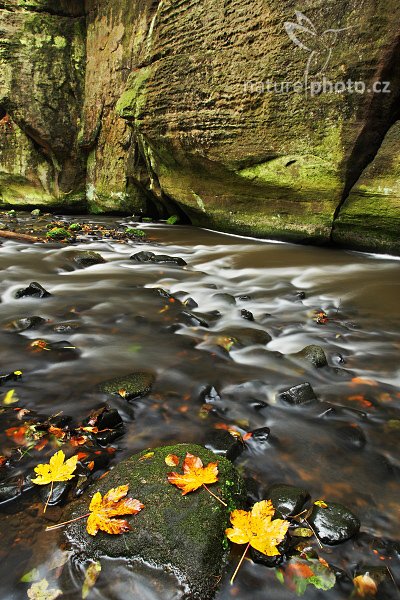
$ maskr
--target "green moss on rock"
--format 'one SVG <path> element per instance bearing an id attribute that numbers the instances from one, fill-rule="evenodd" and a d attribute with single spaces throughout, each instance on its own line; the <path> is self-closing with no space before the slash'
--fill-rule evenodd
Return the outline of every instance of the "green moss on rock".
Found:
<path id="1" fill-rule="evenodd" d="M 91 486 L 86 496 L 75 503 L 64 516 L 68 519 L 87 513 L 91 496 L 97 491 L 103 494 L 110 488 L 129 483 L 129 496 L 137 498 L 144 504 L 144 509 L 137 516 L 127 517 L 133 529 L 125 536 L 113 536 L 100 532 L 93 538 L 87 534 L 84 520 L 75 522 L 66 528 L 64 535 L 69 547 L 81 557 L 96 559 L 103 557 L 136 559 L 160 568 L 167 573 L 174 573 L 189 590 L 189 594 L 177 597 L 205 600 L 213 597 L 227 557 L 227 551 L 224 546 L 224 533 L 231 509 L 243 507 L 245 499 L 244 485 L 235 467 L 227 460 L 198 445 L 188 444 L 178 444 L 143 451 L 122 462 L 104 478 Z M 205 465 L 218 460 L 219 481 L 209 487 L 229 505 L 227 509 L 203 489 L 183 496 L 180 490 L 168 482 L 167 475 L 171 470 L 181 471 L 182 462 L 187 452 L 200 457 Z M 173 470 L 164 462 L 167 454 L 176 454 L 180 459 L 180 465 Z"/>

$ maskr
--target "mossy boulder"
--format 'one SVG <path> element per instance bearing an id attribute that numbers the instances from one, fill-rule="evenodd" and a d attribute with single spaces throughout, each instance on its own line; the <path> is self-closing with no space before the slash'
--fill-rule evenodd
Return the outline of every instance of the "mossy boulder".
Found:
<path id="1" fill-rule="evenodd" d="M 290 355 L 295 358 L 303 361 L 307 361 L 317 368 L 323 367 L 327 365 L 327 359 L 324 351 L 322 347 L 317 345 L 312 344 L 307 346 L 297 353 Z"/>
<path id="2" fill-rule="evenodd" d="M 93 538 L 86 531 L 86 520 L 81 520 L 71 524 L 63 532 L 68 546 L 79 560 L 108 558 L 125 558 L 131 560 L 133 572 L 144 562 L 161 570 L 167 580 L 174 573 L 182 587 L 175 597 L 205 600 L 213 597 L 227 557 L 228 551 L 224 542 L 224 531 L 228 524 L 230 510 L 244 506 L 245 498 L 244 485 L 234 466 L 227 460 L 200 446 L 191 444 L 177 444 L 143 451 L 122 462 L 102 479 L 91 486 L 84 497 L 72 505 L 65 516 L 65 520 L 87 513 L 91 496 L 98 491 L 103 495 L 110 488 L 129 483 L 129 497 L 137 498 L 144 504 L 144 508 L 138 515 L 127 517 L 133 529 L 126 535 L 110 535 L 101 531 Z M 203 488 L 184 496 L 179 489 L 168 482 L 167 475 L 172 469 L 181 472 L 182 462 L 187 452 L 200 457 L 205 465 L 218 460 L 219 481 L 211 486 L 212 491 L 227 503 L 227 509 Z M 173 469 L 164 462 L 167 454 L 176 454 L 180 460 L 180 465 Z"/>
<path id="3" fill-rule="evenodd" d="M 155 378 L 153 374 L 149 372 L 134 372 L 129 374 L 111 379 L 103 382 L 98 385 L 99 391 L 110 394 L 118 394 L 129 400 L 142 397 L 149 393 L 154 382 Z"/>

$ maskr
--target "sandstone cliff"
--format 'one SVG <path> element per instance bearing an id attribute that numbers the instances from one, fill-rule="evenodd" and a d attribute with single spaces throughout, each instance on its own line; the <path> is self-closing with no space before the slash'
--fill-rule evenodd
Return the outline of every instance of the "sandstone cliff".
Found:
<path id="1" fill-rule="evenodd" d="M 73 207 L 83 199 L 90 211 L 144 212 L 162 216 L 176 211 L 193 224 L 250 235 L 320 243 L 332 242 L 346 246 L 399 253 L 400 196 L 399 173 L 400 19 L 400 6 L 396 0 L 346 0 L 321 2 L 307 0 L 299 13 L 295 1 L 260 0 L 95 0 L 60 2 L 53 0 L 10 0 L 0 2 L 0 119 L 0 193 L 4 203 L 36 205 L 41 202 Z M 363 82 L 366 91 L 339 91 L 341 82 Z M 339 84 L 338 94 L 330 90 L 329 84 Z M 377 81 L 380 93 L 370 91 Z"/>

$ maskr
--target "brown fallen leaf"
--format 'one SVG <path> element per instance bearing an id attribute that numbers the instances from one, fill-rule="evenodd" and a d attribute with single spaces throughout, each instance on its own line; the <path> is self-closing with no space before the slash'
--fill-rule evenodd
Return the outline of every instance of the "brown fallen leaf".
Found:
<path id="1" fill-rule="evenodd" d="M 111 489 L 102 497 L 100 492 L 96 492 L 92 499 L 89 507 L 90 513 L 87 523 L 87 532 L 91 535 L 95 536 L 99 530 L 103 531 L 110 534 L 119 534 L 130 530 L 131 527 L 127 520 L 119 519 L 114 519 L 115 516 L 129 515 L 135 515 L 145 507 L 138 499 L 126 498 L 129 487 L 128 485 L 123 485 L 116 488 Z"/>

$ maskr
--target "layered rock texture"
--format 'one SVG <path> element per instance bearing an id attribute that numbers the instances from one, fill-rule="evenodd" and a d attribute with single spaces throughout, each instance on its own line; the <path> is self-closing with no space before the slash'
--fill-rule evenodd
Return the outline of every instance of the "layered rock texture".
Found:
<path id="1" fill-rule="evenodd" d="M 92 212 L 122 211 L 164 216 L 175 213 L 194 224 L 253 236 L 336 244 L 364 249 L 400 253 L 399 139 L 400 53 L 400 6 L 396 0 L 307 1 L 299 14 L 295 1 L 257 0 L 84 0 L 3 0 L 0 4 L 0 194 L 3 203 L 36 205 L 51 203 L 74 209 L 80 201 Z"/>

